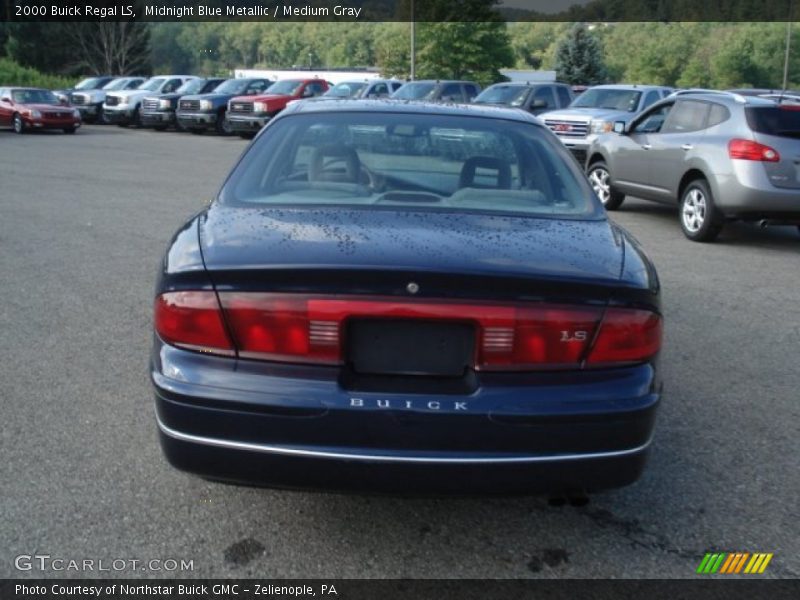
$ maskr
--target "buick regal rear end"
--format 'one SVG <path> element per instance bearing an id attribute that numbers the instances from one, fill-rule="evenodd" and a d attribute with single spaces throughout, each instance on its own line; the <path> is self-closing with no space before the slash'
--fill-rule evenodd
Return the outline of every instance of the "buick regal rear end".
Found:
<path id="1" fill-rule="evenodd" d="M 158 425 L 164 454 L 174 467 L 212 479 L 264 486 L 406 493 L 578 493 L 630 484 L 639 477 L 645 464 L 661 390 L 657 369 L 662 329 L 657 275 L 636 241 L 609 221 L 590 186 L 559 140 L 532 116 L 512 110 L 429 104 L 322 101 L 292 105 L 264 129 L 231 173 L 215 201 L 176 233 L 167 252 L 156 286 L 152 367 Z"/>

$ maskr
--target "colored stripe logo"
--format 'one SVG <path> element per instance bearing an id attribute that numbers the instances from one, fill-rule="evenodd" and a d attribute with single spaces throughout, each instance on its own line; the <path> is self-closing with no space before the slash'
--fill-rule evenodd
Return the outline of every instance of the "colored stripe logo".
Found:
<path id="1" fill-rule="evenodd" d="M 698 567 L 695 573 L 702 574 L 738 574 L 742 573 L 747 574 L 759 574 L 764 573 L 773 556 L 773 553 L 758 553 L 736 552 L 734 553 L 706 553 Z"/>

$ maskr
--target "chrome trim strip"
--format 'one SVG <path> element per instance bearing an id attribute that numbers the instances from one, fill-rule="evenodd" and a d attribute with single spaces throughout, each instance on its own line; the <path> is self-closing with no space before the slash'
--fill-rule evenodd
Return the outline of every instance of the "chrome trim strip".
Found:
<path id="1" fill-rule="evenodd" d="M 227 440 L 198 436 L 177 431 L 166 426 L 156 413 L 156 418 L 159 428 L 164 434 L 177 440 L 229 449 L 300 457 L 378 462 L 409 463 L 442 464 L 494 464 L 539 463 L 610 458 L 632 455 L 646 450 L 652 441 L 652 437 L 644 444 L 636 448 L 614 451 L 577 454 L 569 454 L 538 456 L 522 456 L 489 458 L 453 458 L 429 456 L 401 456 L 358 454 L 296 448 Z"/>

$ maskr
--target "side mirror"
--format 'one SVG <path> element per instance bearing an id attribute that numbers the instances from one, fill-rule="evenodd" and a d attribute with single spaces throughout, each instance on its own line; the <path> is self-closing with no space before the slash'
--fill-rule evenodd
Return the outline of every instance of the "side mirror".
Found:
<path id="1" fill-rule="evenodd" d="M 615 121 L 613 125 L 613 131 L 618 134 L 624 134 L 626 129 L 626 123 L 623 121 Z"/>
<path id="2" fill-rule="evenodd" d="M 11 104 L 12 102 L 11 98 L 9 97 L 2 97 L 0 100 L 4 101 L 3 102 Z"/>
<path id="3" fill-rule="evenodd" d="M 69 101 L 67 97 L 61 97 L 60 96 L 59 101 L 60 104 L 65 106 L 69 105 Z"/>

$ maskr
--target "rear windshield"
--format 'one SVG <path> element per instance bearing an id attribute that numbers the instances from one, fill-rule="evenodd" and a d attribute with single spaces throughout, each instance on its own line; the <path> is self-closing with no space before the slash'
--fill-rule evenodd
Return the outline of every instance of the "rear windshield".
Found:
<path id="1" fill-rule="evenodd" d="M 481 93 L 474 101 L 477 104 L 483 103 L 504 104 L 512 106 L 521 106 L 524 102 L 528 94 L 529 88 L 521 86 L 492 86 Z"/>
<path id="2" fill-rule="evenodd" d="M 594 88 L 586 91 L 573 102 L 571 107 L 576 108 L 598 108 L 611 109 L 630 112 L 636 112 L 642 92 L 638 91 L 615 89 Z"/>
<path id="3" fill-rule="evenodd" d="M 749 107 L 745 110 L 748 123 L 751 129 L 756 132 L 780 137 L 800 138 L 800 106 L 792 105 L 785 105 L 772 107 Z"/>
<path id="4" fill-rule="evenodd" d="M 332 205 L 371 208 L 437 209 L 451 211 L 484 211 L 541 215 L 598 216 L 592 193 L 575 162 L 557 139 L 537 125 L 497 119 L 443 115 L 343 112 L 294 114 L 276 121 L 254 143 L 222 189 L 220 201 L 229 205 Z"/>

